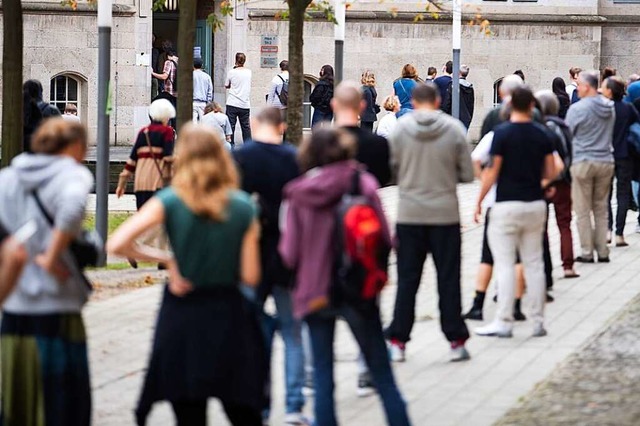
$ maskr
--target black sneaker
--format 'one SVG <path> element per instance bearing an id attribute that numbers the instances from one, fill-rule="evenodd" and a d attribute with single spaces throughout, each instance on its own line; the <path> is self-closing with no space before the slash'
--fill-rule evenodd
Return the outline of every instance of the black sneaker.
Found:
<path id="1" fill-rule="evenodd" d="M 575 262 L 582 263 L 593 263 L 595 262 L 593 258 L 587 258 L 582 256 L 578 256 L 575 260 Z"/>
<path id="2" fill-rule="evenodd" d="M 599 257 L 598 259 L 598 263 L 610 263 L 610 258 L 608 257 Z"/>
<path id="3" fill-rule="evenodd" d="M 360 373 L 358 379 L 358 386 L 357 393 L 358 397 L 366 397 L 375 394 L 376 390 L 371 378 L 370 373 L 366 372 L 367 373 Z"/>
<path id="4" fill-rule="evenodd" d="M 483 321 L 483 310 L 480 308 L 473 307 L 471 310 L 464 315 L 464 319 L 472 320 Z"/>
<path id="5" fill-rule="evenodd" d="M 546 302 L 549 303 L 553 302 L 555 300 L 553 296 L 551 296 L 547 291 L 546 296 Z"/>

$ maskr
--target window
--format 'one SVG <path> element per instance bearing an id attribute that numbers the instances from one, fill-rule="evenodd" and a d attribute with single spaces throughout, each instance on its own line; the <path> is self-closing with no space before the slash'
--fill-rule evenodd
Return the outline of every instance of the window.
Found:
<path id="1" fill-rule="evenodd" d="M 68 75 L 58 75 L 51 80 L 50 91 L 50 103 L 54 105 L 63 113 L 66 104 L 72 104 L 76 106 L 79 117 L 81 114 L 81 106 L 79 100 L 80 88 L 80 84 L 78 80 Z"/>
<path id="2" fill-rule="evenodd" d="M 501 78 L 494 82 L 493 87 L 493 101 L 494 107 L 498 105 L 502 102 L 499 91 L 503 80 L 503 78 Z"/>

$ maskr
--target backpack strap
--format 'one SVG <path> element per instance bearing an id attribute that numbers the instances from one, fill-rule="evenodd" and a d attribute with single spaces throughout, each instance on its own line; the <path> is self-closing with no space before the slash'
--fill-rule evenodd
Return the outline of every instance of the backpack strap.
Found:
<path id="1" fill-rule="evenodd" d="M 48 211 L 46 209 L 36 190 L 35 189 L 31 191 L 31 195 L 32 195 L 39 209 L 44 217 L 51 227 L 54 227 L 54 221 L 52 217 Z"/>
<path id="2" fill-rule="evenodd" d="M 361 195 L 360 180 L 361 174 L 360 170 L 355 170 L 352 176 L 351 186 L 350 193 L 352 195 Z"/>

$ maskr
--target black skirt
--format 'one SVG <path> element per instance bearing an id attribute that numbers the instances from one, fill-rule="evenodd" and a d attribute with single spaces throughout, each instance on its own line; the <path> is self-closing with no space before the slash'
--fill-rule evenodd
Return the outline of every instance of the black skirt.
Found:
<path id="1" fill-rule="evenodd" d="M 267 388 L 266 381 L 267 370 L 264 340 L 258 321 L 258 316 L 255 306 L 242 295 L 238 286 L 212 289 L 197 289 L 184 297 L 176 297 L 165 288 L 163 299 L 158 318 L 151 357 L 136 414 L 138 425 L 144 424 L 154 402 L 163 400 L 172 401 L 201 400 L 214 397 L 226 402 L 259 410 L 263 410 Z"/>

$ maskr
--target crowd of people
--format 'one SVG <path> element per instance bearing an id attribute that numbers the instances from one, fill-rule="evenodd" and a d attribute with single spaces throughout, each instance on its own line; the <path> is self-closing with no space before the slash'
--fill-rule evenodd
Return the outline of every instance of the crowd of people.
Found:
<path id="1" fill-rule="evenodd" d="M 638 178 L 640 77 L 628 84 L 607 67 L 602 73 L 571 68 L 569 86 L 557 77 L 549 89 L 532 92 L 520 71 L 505 77 L 500 88 L 501 103 L 484 118 L 481 139 L 472 153 L 467 133 L 473 114 L 474 96 L 467 65 L 460 67 L 460 120 L 450 117 L 453 64 L 446 63 L 443 77 L 430 68 L 428 81 L 419 80 L 416 68 L 408 63 L 381 106 L 387 111 L 376 127 L 378 112 L 375 74 L 365 70 L 359 83 L 347 81 L 334 87 L 332 67 L 322 66 L 320 82 L 311 97 L 316 125 L 298 148 L 285 141 L 289 63 L 283 60 L 266 96 L 268 106 L 250 118 L 247 87 L 252 78 L 241 53 L 226 81 L 229 92 L 226 114 L 212 100 L 211 79 L 201 76 L 201 63 L 194 63 L 194 122 L 174 132 L 175 107 L 167 96 L 155 100 L 148 109 L 151 123 L 140 130 L 115 192 L 120 197 L 132 175 L 138 212 L 111 235 L 106 250 L 132 262 L 155 262 L 168 273 L 135 422 L 143 426 L 156 401 L 170 401 L 178 425 L 207 425 L 207 398 L 219 398 L 232 425 L 268 425 L 271 406 L 271 350 L 274 332 L 282 334 L 285 350 L 285 425 L 338 425 L 334 394 L 334 339 L 337 319 L 345 319 L 359 347 L 357 395 L 379 394 L 388 425 L 411 425 L 406 402 L 392 372 L 392 362 L 405 362 L 425 260 L 430 253 L 436 266 L 441 330 L 450 348 L 450 362 L 463 362 L 472 358 L 465 345 L 470 336 L 465 320 L 482 320 L 485 297 L 495 269 L 497 308 L 494 319 L 473 331 L 480 336 L 513 337 L 514 321 L 530 320 L 532 337 L 545 337 L 544 305 L 553 300 L 552 262 L 547 233 L 550 204 L 554 207 L 560 238 L 564 278 L 579 277 L 573 263 L 609 262 L 614 223 L 616 247 L 627 246 L 624 236 L 627 211 L 635 206 L 632 182 Z M 82 163 L 87 151 L 87 132 L 77 120 L 56 118 L 42 103 L 42 87 L 27 81 L 25 112 L 41 118 L 24 144 L 28 149 L 0 173 L 0 302 L 3 308 L 0 342 L 2 346 L 2 420 L 6 425 L 39 424 L 89 425 L 91 420 L 91 395 L 86 336 L 81 311 L 92 289 L 83 274 L 88 240 L 81 230 L 86 200 L 94 180 Z M 475 211 L 467 213 L 485 228 L 473 307 L 464 315 L 461 300 L 461 225 L 457 187 L 476 178 L 482 181 Z M 386 264 L 392 248 L 397 254 L 397 289 L 392 321 L 383 325 L 377 302 L 388 277 Z M 390 229 L 377 190 L 394 183 L 398 188 L 396 229 Z M 171 90 L 177 57 L 169 55 L 163 73 L 155 75 L 164 91 Z M 581 253 L 573 257 L 572 210 L 576 214 Z M 233 129 L 240 120 L 244 143 L 235 148 Z M 314 420 L 303 416 L 306 400 L 314 397 Z M 266 314 L 263 307 L 270 296 L 275 301 L 276 317 Z M 614 176 L 617 214 L 610 213 Z"/>

